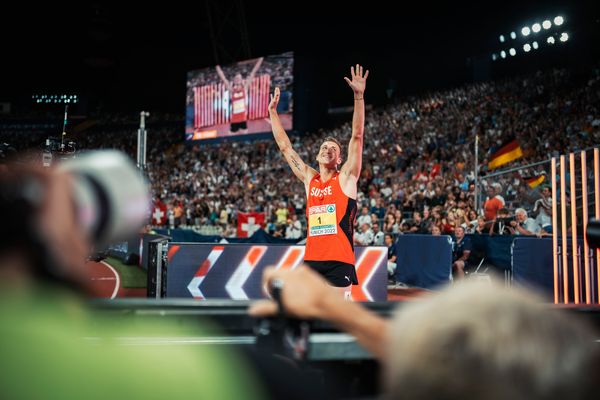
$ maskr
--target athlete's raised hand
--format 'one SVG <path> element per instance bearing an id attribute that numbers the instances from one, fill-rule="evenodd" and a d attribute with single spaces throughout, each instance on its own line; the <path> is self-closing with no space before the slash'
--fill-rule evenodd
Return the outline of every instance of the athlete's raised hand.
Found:
<path id="1" fill-rule="evenodd" d="M 271 100 L 267 109 L 271 112 L 272 112 L 276 111 L 277 107 L 280 97 L 280 91 L 279 87 L 275 87 L 274 92 L 271 96 Z"/>
<path id="2" fill-rule="evenodd" d="M 363 67 L 357 63 L 356 66 L 351 68 L 351 74 L 352 80 L 344 76 L 344 78 L 348 84 L 352 89 L 356 95 L 361 95 L 364 93 L 366 86 L 366 80 L 369 74 L 368 69 L 363 75 Z"/>

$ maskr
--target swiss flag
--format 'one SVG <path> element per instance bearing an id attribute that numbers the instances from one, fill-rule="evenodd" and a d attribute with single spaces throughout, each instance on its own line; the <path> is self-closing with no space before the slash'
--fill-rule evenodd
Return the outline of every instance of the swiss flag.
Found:
<path id="1" fill-rule="evenodd" d="M 153 207 L 152 216 L 152 221 L 153 225 L 163 225 L 166 223 L 167 219 L 167 207 L 162 201 L 158 200 L 157 199 L 154 203 Z"/>
<path id="2" fill-rule="evenodd" d="M 265 216 L 264 213 L 238 213 L 237 237 L 251 237 L 254 232 L 261 228 L 264 223 Z"/>

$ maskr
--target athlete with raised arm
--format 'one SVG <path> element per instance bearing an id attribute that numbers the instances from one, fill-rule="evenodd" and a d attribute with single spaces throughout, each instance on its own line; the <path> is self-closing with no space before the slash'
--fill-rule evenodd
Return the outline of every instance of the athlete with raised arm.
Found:
<path id="1" fill-rule="evenodd" d="M 235 75 L 233 81 L 229 81 L 219 65 L 216 66 L 216 70 L 218 75 L 229 91 L 231 120 L 230 131 L 232 133 L 236 132 L 241 129 L 241 133 L 247 133 L 248 105 L 248 92 L 250 84 L 254 78 L 263 61 L 264 57 L 259 57 L 257 61 L 250 73 L 245 79 L 239 73 Z"/>
<path id="2" fill-rule="evenodd" d="M 332 137 L 325 138 L 320 147 L 316 159 L 319 166 L 318 171 L 306 164 L 294 150 L 276 111 L 280 95 L 280 89 L 276 87 L 269 106 L 269 111 L 273 134 L 279 148 L 294 173 L 304 184 L 307 197 L 307 210 L 308 228 L 304 262 L 318 272 L 333 286 L 344 292 L 344 296 L 350 298 L 350 286 L 358 284 L 355 268 L 355 259 L 353 243 L 353 227 L 357 209 L 357 182 L 361 172 L 365 113 L 364 94 L 368 70 L 363 73 L 363 66 L 357 65 L 351 68 L 351 79 L 344 77 L 354 94 L 354 110 L 352 124 L 352 134 L 348 147 L 347 161 L 342 165 L 342 150 L 340 142 Z"/>

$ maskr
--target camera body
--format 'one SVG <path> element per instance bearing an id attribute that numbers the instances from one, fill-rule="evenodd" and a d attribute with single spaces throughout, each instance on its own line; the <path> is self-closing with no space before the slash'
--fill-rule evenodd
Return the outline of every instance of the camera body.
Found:
<path id="1" fill-rule="evenodd" d="M 492 233 L 502 235 L 509 235 L 513 233 L 511 230 L 512 228 L 511 221 L 517 221 L 516 217 L 497 217 L 492 226 Z"/>

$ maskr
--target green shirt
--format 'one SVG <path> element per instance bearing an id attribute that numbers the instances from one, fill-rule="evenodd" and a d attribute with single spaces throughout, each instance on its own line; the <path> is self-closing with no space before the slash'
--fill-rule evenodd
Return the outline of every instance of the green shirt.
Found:
<path id="1" fill-rule="evenodd" d="M 78 299 L 66 294 L 45 290 L 34 296 L 11 296 L 0 290 L 0 341 L 0 398 L 29 400 L 42 399 L 145 399 L 169 400 L 178 399 L 265 399 L 258 381 L 244 360 L 231 350 L 221 346 L 173 344 L 145 344 L 140 338 L 198 337 L 202 334 L 200 326 L 175 326 L 160 320 L 113 318 L 88 310 Z M 125 344 L 123 338 L 135 338 L 134 343 Z"/>

